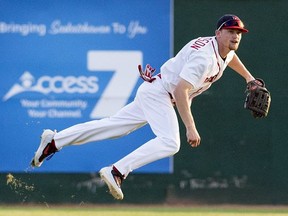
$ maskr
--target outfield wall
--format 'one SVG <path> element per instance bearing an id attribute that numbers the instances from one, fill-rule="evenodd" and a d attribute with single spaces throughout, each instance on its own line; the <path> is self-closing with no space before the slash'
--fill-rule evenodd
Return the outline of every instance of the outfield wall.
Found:
<path id="1" fill-rule="evenodd" d="M 180 202 L 203 203 L 272 204 L 288 204 L 288 173 L 286 169 L 288 162 L 287 158 L 288 144 L 286 137 L 288 132 L 287 119 L 288 115 L 287 106 L 287 99 L 288 61 L 286 52 L 288 45 L 285 39 L 288 32 L 287 14 L 288 2 L 283 0 L 276 1 L 264 0 L 247 1 L 209 0 L 174 0 L 174 53 L 178 52 L 184 44 L 194 37 L 213 35 L 216 21 L 222 14 L 229 13 L 237 14 L 246 24 L 250 33 L 243 35 L 238 54 L 250 71 L 257 77 L 263 78 L 272 95 L 272 102 L 269 116 L 265 119 L 255 120 L 243 107 L 245 83 L 239 76 L 229 69 L 225 71 L 223 78 L 213 85 L 208 94 L 204 94 L 193 102 L 192 111 L 202 139 L 201 147 L 192 150 L 185 142 L 185 133 L 182 123 L 181 128 L 182 147 L 180 151 L 174 158 L 174 174 L 130 174 L 123 186 L 125 197 L 124 203 L 175 203 Z M 40 204 L 61 203 L 73 203 L 81 205 L 87 203 L 120 203 L 111 198 L 96 173 L 69 174 L 65 173 L 37 173 L 12 173 L 16 178 L 35 189 L 29 190 L 24 187 L 11 187 L 7 185 L 5 177 L 7 173 L 1 173 L 0 178 L 1 189 L 0 198 L 0 203 L 36 203 Z"/>

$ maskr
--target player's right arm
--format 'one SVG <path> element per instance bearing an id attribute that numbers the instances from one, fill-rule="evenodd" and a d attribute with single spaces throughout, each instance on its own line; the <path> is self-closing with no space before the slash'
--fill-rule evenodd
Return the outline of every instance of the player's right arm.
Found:
<path id="1" fill-rule="evenodd" d="M 196 147 L 201 144 L 200 143 L 201 139 L 197 130 L 191 110 L 190 105 L 189 92 L 193 89 L 193 85 L 181 78 L 177 85 L 173 93 L 173 94 L 179 114 L 186 128 L 186 133 L 187 141 L 192 147 Z"/>

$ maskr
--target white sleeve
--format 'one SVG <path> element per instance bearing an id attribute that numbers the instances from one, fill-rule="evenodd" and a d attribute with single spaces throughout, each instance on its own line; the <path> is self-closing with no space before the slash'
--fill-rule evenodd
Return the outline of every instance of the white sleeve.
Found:
<path id="1" fill-rule="evenodd" d="M 180 73 L 180 77 L 192 84 L 194 88 L 200 88 L 205 79 L 209 66 L 209 59 L 208 59 L 202 55 L 192 55 L 183 67 L 181 72 Z"/>

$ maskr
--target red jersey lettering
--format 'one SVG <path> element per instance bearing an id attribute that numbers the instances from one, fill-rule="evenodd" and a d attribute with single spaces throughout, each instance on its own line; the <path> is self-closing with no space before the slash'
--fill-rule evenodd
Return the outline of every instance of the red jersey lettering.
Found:
<path id="1" fill-rule="evenodd" d="M 211 40 L 213 39 L 211 38 L 198 38 L 191 46 L 191 48 L 198 50 L 202 47 L 203 47 Z"/>

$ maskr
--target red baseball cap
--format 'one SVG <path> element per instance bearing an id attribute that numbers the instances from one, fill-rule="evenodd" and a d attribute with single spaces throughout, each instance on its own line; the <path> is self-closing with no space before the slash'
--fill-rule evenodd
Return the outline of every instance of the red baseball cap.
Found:
<path id="1" fill-rule="evenodd" d="M 244 28 L 244 24 L 243 23 L 240 19 L 240 18 L 235 15 L 231 14 L 226 14 L 219 19 L 217 23 L 217 30 L 226 29 L 237 29 L 243 32 L 243 33 L 247 33 L 248 31 L 248 30 Z"/>

